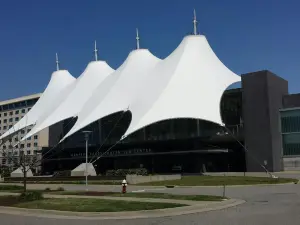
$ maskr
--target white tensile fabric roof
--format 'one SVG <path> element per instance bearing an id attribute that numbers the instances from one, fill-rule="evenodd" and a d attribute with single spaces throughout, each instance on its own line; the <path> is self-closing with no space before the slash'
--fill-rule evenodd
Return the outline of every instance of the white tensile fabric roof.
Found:
<path id="1" fill-rule="evenodd" d="M 65 138 L 95 121 L 111 114 L 121 111 L 126 111 L 129 105 L 138 94 L 139 86 L 144 82 L 146 77 L 156 64 L 162 61 L 153 55 L 146 49 L 136 49 L 130 53 L 124 63 L 101 84 L 97 89 L 91 99 L 87 102 L 78 115 L 78 119 L 76 123 L 66 136 L 63 138 Z"/>
<path id="2" fill-rule="evenodd" d="M 65 95 L 63 101 L 54 108 L 46 114 L 41 118 L 39 118 L 36 124 L 33 128 L 22 140 L 24 140 L 27 138 L 49 126 L 68 118 L 77 116 L 80 111 L 86 102 L 92 95 L 94 91 L 98 86 L 100 84 L 114 71 L 105 61 L 94 61 L 89 63 L 85 70 L 73 85 L 73 87 L 71 91 Z"/>
<path id="3" fill-rule="evenodd" d="M 132 114 L 132 121 L 123 138 L 136 131 L 146 126 L 159 121 L 178 118 L 195 118 L 213 122 L 222 125 L 222 121 L 220 111 L 220 103 L 222 95 L 226 88 L 232 84 L 241 80 L 240 76 L 237 75 L 228 69 L 217 57 L 211 48 L 205 36 L 201 35 L 191 35 L 184 38 L 181 43 L 174 52 L 161 62 L 150 72 L 151 74 L 141 87 L 139 94 L 129 107 Z"/>
<path id="4" fill-rule="evenodd" d="M 184 38 L 180 44 L 168 57 L 163 60 L 158 59 L 146 49 L 139 49 L 132 51 L 122 65 L 115 72 L 103 61 L 91 62 L 81 76 L 76 80 L 66 71 L 58 71 L 53 74 L 50 82 L 41 98 L 27 115 L 11 129 L 3 135 L 13 131 L 21 129 L 28 125 L 36 123 L 33 129 L 22 140 L 45 128 L 65 119 L 77 116 L 77 121 L 70 131 L 61 141 L 95 121 L 111 114 L 122 111 L 130 110 L 132 114 L 132 121 L 122 139 L 134 132 L 146 126 L 163 120 L 181 118 L 192 118 L 205 120 L 222 125 L 220 110 L 220 104 L 223 93 L 231 84 L 238 82 L 242 79 L 230 70 L 220 61 L 211 48 L 205 36 L 201 35 L 189 35 Z"/>
<path id="5" fill-rule="evenodd" d="M 77 80 L 66 70 L 59 70 L 54 72 L 53 72 L 50 80 L 45 90 L 42 95 L 36 103 L 28 113 L 17 123 L 1 136 L 0 139 L 7 137 L 20 130 L 28 126 L 35 124 L 38 119 L 43 113 L 48 112 L 51 108 L 52 104 L 53 104 L 59 100 L 59 97 L 64 90 L 68 89 L 72 83 Z"/>

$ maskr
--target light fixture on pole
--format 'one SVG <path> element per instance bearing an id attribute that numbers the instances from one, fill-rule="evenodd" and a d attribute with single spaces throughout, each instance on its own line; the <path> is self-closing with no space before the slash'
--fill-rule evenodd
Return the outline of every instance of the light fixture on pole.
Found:
<path id="1" fill-rule="evenodd" d="M 85 177 L 86 191 L 88 191 L 88 146 L 89 134 L 93 131 L 82 131 L 83 134 L 84 132 L 84 136 L 86 143 L 86 155 L 85 170 Z"/>

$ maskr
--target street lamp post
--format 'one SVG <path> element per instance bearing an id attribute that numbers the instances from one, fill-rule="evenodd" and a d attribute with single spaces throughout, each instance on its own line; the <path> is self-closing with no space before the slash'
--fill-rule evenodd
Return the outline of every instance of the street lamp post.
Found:
<path id="1" fill-rule="evenodd" d="M 88 191 L 88 146 L 89 134 L 93 131 L 83 131 L 86 143 L 86 161 L 85 165 L 86 163 L 85 167 L 86 165 L 85 170 L 85 177 L 86 191 Z"/>

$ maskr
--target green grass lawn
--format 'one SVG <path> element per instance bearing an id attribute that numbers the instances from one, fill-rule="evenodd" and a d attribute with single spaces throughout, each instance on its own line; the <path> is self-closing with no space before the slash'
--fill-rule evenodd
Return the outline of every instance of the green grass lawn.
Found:
<path id="1" fill-rule="evenodd" d="M 57 192 L 53 194 L 68 195 L 75 195 L 96 196 L 103 196 L 122 197 L 126 197 L 147 198 L 154 198 L 171 199 L 182 200 L 201 201 L 220 201 L 224 199 L 224 198 L 220 196 L 202 195 L 177 195 L 162 193 L 148 193 L 144 192 L 136 193 L 125 193 L 127 194 L 108 192 L 95 192 L 75 191 L 66 191 L 62 192 Z"/>
<path id="2" fill-rule="evenodd" d="M 20 192 L 24 189 L 23 186 L 13 185 L 1 185 L 0 183 L 0 192 L 16 192 L 14 193 Z"/>
<path id="3" fill-rule="evenodd" d="M 34 201 L 22 202 L 18 202 L 18 198 L 15 196 L 0 196 L 0 205 L 23 208 L 36 209 L 57 210 L 62 211 L 85 212 L 111 212 L 132 211 L 149 210 L 187 206 L 182 204 L 164 203 L 141 202 L 129 201 L 124 201 L 96 199 L 91 198 L 89 199 L 74 199 L 70 198 L 54 199 L 46 199 Z"/>
<path id="4" fill-rule="evenodd" d="M 295 179 L 285 178 L 280 178 L 276 179 L 272 178 L 264 177 L 230 176 L 183 176 L 181 180 L 175 180 L 163 181 L 151 182 L 139 184 L 139 185 L 160 186 L 174 185 L 177 186 L 221 186 L 225 184 L 226 185 L 244 185 L 265 184 L 275 184 L 284 183 L 297 182 L 299 181 Z"/>

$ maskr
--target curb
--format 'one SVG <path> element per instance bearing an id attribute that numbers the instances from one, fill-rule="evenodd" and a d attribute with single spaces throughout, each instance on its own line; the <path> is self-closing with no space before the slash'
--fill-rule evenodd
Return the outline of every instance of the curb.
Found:
<path id="1" fill-rule="evenodd" d="M 226 185 L 225 184 L 226 188 L 235 187 L 249 187 L 266 186 L 278 186 L 287 185 L 296 184 L 293 182 L 289 182 L 287 183 L 271 184 L 257 184 L 241 185 Z M 197 188 L 214 187 L 218 187 L 222 188 L 223 186 L 224 185 L 219 185 L 217 186 L 175 186 L 175 188 Z M 300 180 L 299 183 L 300 185 Z"/>
<path id="2" fill-rule="evenodd" d="M 185 206 L 181 207 L 152 210 L 133 211 L 119 212 L 73 212 L 52 210 L 30 209 L 0 206 L 0 213 L 14 215 L 34 217 L 44 218 L 65 219 L 95 220 L 107 220 L 111 219 L 115 220 L 128 219 L 156 218 L 174 216 L 178 216 L 182 215 L 199 213 L 218 210 L 237 206 L 246 202 L 244 200 L 234 199 L 224 201 L 215 203 L 210 202 L 206 203 L 202 202 L 196 205 Z"/>

